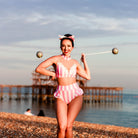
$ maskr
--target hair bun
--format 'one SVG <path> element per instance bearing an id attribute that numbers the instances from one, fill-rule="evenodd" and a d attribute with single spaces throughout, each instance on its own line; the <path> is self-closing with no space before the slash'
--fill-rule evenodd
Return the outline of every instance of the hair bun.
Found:
<path id="1" fill-rule="evenodd" d="M 64 36 L 68 37 L 73 35 L 69 34 L 65 34 Z"/>

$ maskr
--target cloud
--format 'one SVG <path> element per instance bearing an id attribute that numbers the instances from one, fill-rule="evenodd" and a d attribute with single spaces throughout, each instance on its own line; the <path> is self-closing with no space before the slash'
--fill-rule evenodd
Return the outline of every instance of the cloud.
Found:
<path id="1" fill-rule="evenodd" d="M 2 44 L 21 41 L 40 40 L 47 38 L 54 38 L 61 33 L 67 32 L 71 32 L 76 34 L 80 37 L 86 37 L 97 36 L 99 37 L 123 35 L 126 34 L 130 35 L 138 33 L 138 17 L 130 16 L 125 16 L 121 18 L 118 14 L 118 11 L 122 12 L 124 8 L 128 8 L 130 13 L 136 12 L 132 9 L 133 5 L 131 2 L 131 9 L 128 4 L 123 5 L 123 1 L 119 3 L 111 1 L 108 6 L 106 1 L 104 6 L 102 2 L 99 6 L 98 2 L 84 1 L 77 3 L 79 7 L 75 13 L 75 8 L 73 4 L 70 11 L 65 10 L 66 7 L 64 1 L 63 4 L 65 7 L 61 6 L 58 2 L 54 3 L 50 1 L 46 2 L 42 0 L 40 2 L 37 0 L 33 0 L 27 3 L 26 0 L 22 2 L 23 8 L 19 9 L 18 4 L 21 6 L 18 2 L 14 9 L 13 5 L 17 2 L 11 3 L 5 2 L 5 6 L 8 3 L 8 6 L 11 6 L 10 9 L 4 10 L 0 15 L 0 23 L 1 21 L 0 28 L 1 32 L 0 37 L 0 43 Z M 109 16 L 109 14 L 106 14 L 107 11 L 113 14 L 113 9 L 111 8 L 117 7 L 117 4 L 119 9 L 117 9 L 117 16 Z M 50 4 L 51 8 L 47 6 L 44 11 L 44 5 Z M 94 10 L 90 10 L 92 5 L 93 8 L 95 6 Z M 57 5 L 58 8 L 52 8 Z M 96 7 L 100 12 L 96 11 Z M 70 5 L 73 2 L 69 1 Z M 85 9 L 85 13 L 82 9 L 81 8 Z M 28 6 L 33 5 L 31 8 Z M 19 12 L 15 12 L 15 8 L 17 11 Z M 123 7 L 123 9 L 120 8 Z M 54 9 L 52 10 L 49 9 Z"/>
<path id="2" fill-rule="evenodd" d="M 111 17 L 108 17 L 98 16 L 94 14 L 81 14 L 77 15 L 73 14 L 62 15 L 62 19 L 57 16 L 56 19 L 65 23 L 63 25 L 67 26 L 72 27 L 75 29 L 86 30 L 84 31 L 91 30 L 97 30 L 113 32 L 130 33 L 137 33 L 138 31 L 138 18 L 124 18 L 120 19 Z"/>
<path id="3" fill-rule="evenodd" d="M 96 15 L 92 13 L 81 13 L 77 14 L 65 13 L 59 14 L 61 13 L 55 14 L 49 14 L 45 15 L 41 13 L 34 12 L 34 13 L 27 14 L 23 15 L 13 14 L 7 15 L 7 16 L 0 19 L 1 23 L 0 27 L 1 26 L 6 26 L 8 25 L 12 27 L 13 24 L 15 24 L 18 26 L 29 25 L 31 24 L 33 29 L 35 29 L 36 25 L 38 27 L 40 27 L 40 25 L 44 25 L 45 26 L 50 25 L 51 28 L 54 25 L 58 26 L 57 27 L 61 26 L 66 27 L 72 27 L 73 29 L 90 30 L 99 30 L 121 32 L 138 32 L 138 18 L 124 18 L 120 19 L 111 17 L 99 16 Z M 61 27 L 60 29 L 62 29 Z"/>

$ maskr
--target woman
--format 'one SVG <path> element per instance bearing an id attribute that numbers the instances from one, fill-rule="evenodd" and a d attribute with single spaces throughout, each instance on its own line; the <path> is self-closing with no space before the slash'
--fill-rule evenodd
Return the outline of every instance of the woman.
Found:
<path id="1" fill-rule="evenodd" d="M 71 59 L 71 53 L 74 47 L 74 38 L 75 37 L 70 34 L 66 34 L 63 36 L 61 36 L 60 40 L 60 46 L 62 53 L 61 55 L 53 56 L 49 58 L 43 62 L 36 68 L 36 72 L 38 72 L 44 75 L 52 76 L 52 80 L 53 79 L 57 78 L 58 84 L 57 90 L 55 91 L 54 96 L 56 99 L 56 111 L 58 126 L 59 126 L 58 133 L 58 137 L 61 138 L 67 137 L 68 138 L 72 138 L 73 136 L 72 129 L 73 123 L 78 114 L 81 109 L 83 100 L 83 92 L 76 82 L 76 74 L 77 74 L 84 78 L 88 80 L 90 80 L 90 72 L 84 54 L 82 54 L 81 59 L 84 65 L 84 69 L 80 66 L 79 62 L 74 59 Z M 56 67 L 56 71 L 52 72 L 46 69 L 46 68 L 50 66 L 53 65 Z"/>

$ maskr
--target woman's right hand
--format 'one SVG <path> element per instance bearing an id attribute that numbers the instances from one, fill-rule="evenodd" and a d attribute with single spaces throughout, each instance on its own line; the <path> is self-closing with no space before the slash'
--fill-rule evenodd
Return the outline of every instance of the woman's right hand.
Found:
<path id="1" fill-rule="evenodd" d="M 53 72 L 53 76 L 50 76 L 51 81 L 52 80 L 55 80 L 56 76 L 56 73 Z"/>

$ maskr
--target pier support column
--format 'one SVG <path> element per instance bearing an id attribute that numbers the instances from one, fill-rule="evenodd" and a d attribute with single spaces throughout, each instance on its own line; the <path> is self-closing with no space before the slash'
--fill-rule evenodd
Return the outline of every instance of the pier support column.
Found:
<path id="1" fill-rule="evenodd" d="M 9 100 L 12 100 L 12 87 L 9 87 Z"/>
<path id="2" fill-rule="evenodd" d="M 0 90 L 0 100 L 3 100 L 3 87 L 1 85 Z"/>
<path id="3" fill-rule="evenodd" d="M 17 100 L 21 100 L 21 87 L 17 87 Z"/>

